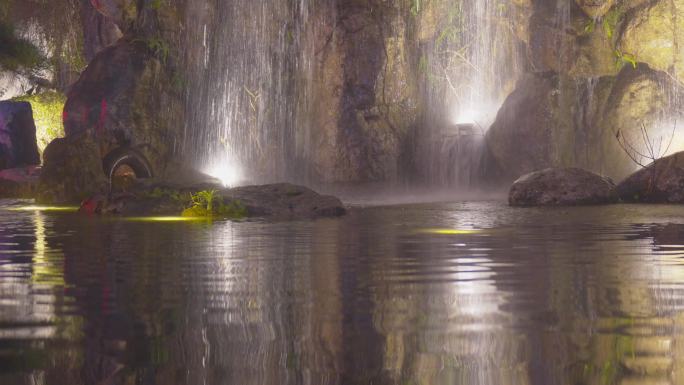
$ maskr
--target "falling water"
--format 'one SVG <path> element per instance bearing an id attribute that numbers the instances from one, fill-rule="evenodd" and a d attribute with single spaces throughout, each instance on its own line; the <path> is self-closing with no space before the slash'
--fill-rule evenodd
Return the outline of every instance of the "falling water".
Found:
<path id="1" fill-rule="evenodd" d="M 202 2 L 193 2 L 187 8 L 187 82 L 194 86 L 187 89 L 188 108 L 185 139 L 186 151 L 200 169 L 223 180 L 227 185 L 242 181 L 259 182 L 302 178 L 308 146 L 306 142 L 308 126 L 304 121 L 311 79 L 313 49 L 304 37 L 316 26 L 309 24 L 309 13 L 314 0 L 240 0 L 232 1 L 206 0 Z"/>
<path id="2" fill-rule="evenodd" d="M 474 184 L 477 176 L 485 132 L 494 121 L 498 110 L 506 97 L 512 90 L 522 71 L 521 46 L 520 34 L 514 22 L 522 11 L 516 5 L 490 0 L 464 1 L 450 0 L 448 7 L 448 22 L 434 41 L 425 48 L 423 60 L 427 67 L 426 98 L 428 102 L 425 126 L 427 131 L 423 136 L 427 142 L 420 145 L 419 156 L 428 183 L 443 186 L 467 188 Z"/>

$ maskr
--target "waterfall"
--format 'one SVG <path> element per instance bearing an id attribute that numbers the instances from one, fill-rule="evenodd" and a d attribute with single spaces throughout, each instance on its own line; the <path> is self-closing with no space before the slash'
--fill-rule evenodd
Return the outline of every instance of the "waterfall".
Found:
<path id="1" fill-rule="evenodd" d="M 464 1 L 450 0 L 447 5 L 448 23 L 442 26 L 435 39 L 424 47 L 422 61 L 425 68 L 426 80 L 424 88 L 427 112 L 424 124 L 423 140 L 418 149 L 418 161 L 429 184 L 467 189 L 476 183 L 485 133 L 496 117 L 497 112 L 507 95 L 513 90 L 516 81 L 522 72 L 522 42 L 515 22 L 522 12 L 517 5 L 489 0 Z"/>
<path id="2" fill-rule="evenodd" d="M 186 153 L 200 170 L 222 179 L 225 184 L 300 179 L 304 177 L 308 152 L 306 114 L 308 95 L 312 74 L 313 46 L 304 38 L 314 26 L 309 24 L 309 11 L 316 0 L 235 0 L 231 1 L 205 0 L 190 3 L 186 10 L 186 58 L 187 108 L 184 143 Z"/>

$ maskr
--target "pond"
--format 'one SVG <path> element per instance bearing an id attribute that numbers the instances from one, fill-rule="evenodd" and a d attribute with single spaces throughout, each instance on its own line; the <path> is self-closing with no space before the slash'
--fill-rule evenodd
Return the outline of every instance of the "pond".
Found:
<path id="1" fill-rule="evenodd" d="M 195 222 L 161 218 L 145 219 L 97 218 L 5 201 L 0 208 L 0 384 L 234 384 L 238 385 L 299 384 L 652 384 L 679 383 L 684 375 L 684 207 L 627 205 L 581 208 L 513 209 L 498 201 L 352 207 L 347 217 L 304 222 Z"/>

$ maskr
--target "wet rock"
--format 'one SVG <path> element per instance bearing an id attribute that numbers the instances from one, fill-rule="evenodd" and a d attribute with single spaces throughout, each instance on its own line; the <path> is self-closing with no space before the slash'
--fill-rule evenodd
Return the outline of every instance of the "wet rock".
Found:
<path id="1" fill-rule="evenodd" d="M 642 126 L 646 128 L 649 140 L 654 144 L 661 142 L 667 144 L 670 140 L 674 127 L 679 126 L 676 122 L 681 121 L 683 117 L 676 114 L 676 103 L 683 96 L 676 93 L 670 78 L 642 64 L 635 69 L 627 65 L 615 79 L 605 104 L 601 109 L 597 121 L 591 129 L 599 135 L 600 147 L 592 151 L 601 167 L 602 174 L 608 175 L 616 180 L 621 180 L 635 171 L 636 165 L 619 142 L 626 143 L 641 154 L 649 154 L 642 130 Z M 666 145 L 662 145 L 662 152 Z"/>
<path id="2" fill-rule="evenodd" d="M 626 202 L 657 203 L 684 203 L 684 152 L 680 152 L 658 160 L 647 167 L 640 170 L 628 177 L 617 186 L 617 192 L 620 198 Z"/>
<path id="3" fill-rule="evenodd" d="M 103 158 L 122 148 L 131 148 L 139 153 L 150 163 L 153 173 L 160 173 L 170 159 L 171 147 L 175 139 L 174 134 L 183 121 L 180 100 L 169 79 L 172 77 L 165 66 L 144 41 L 131 42 L 123 40 L 99 53 L 89 65 L 69 93 L 64 111 L 64 121 L 65 133 L 67 137 L 90 131 L 100 148 Z"/>
<path id="4" fill-rule="evenodd" d="M 548 76 L 534 76 L 530 75 L 520 81 L 516 90 L 508 97 L 499 111 L 495 122 L 490 128 L 486 135 L 486 141 L 489 152 L 496 162 L 502 169 L 503 173 L 513 179 L 529 172 L 553 165 L 557 157 L 556 146 L 552 145 L 556 139 L 555 130 L 558 126 L 557 87 L 555 79 Z"/>
<path id="5" fill-rule="evenodd" d="M 100 149 L 90 133 L 86 132 L 79 135 L 73 135 L 67 138 L 59 138 L 50 143 L 44 152 L 44 163 L 39 184 L 39 190 L 37 198 L 39 202 L 53 204 L 79 203 L 89 196 L 107 191 L 108 182 L 103 170 Z"/>
<path id="6" fill-rule="evenodd" d="M 0 169 L 13 168 L 22 166 L 35 165 L 40 164 L 40 157 L 37 145 L 35 124 L 33 118 L 33 113 L 30 103 L 22 102 L 4 101 L 0 103 Z"/>
<path id="7" fill-rule="evenodd" d="M 559 169 L 555 168 L 550 168 L 544 170 L 531 173 L 519 178 L 512 186 L 509 193 L 509 205 L 514 206 L 561 206 L 605 204 L 617 202 L 617 196 L 615 192 L 615 186 L 611 180 L 585 170 L 574 168 Z"/>
<path id="8" fill-rule="evenodd" d="M 552 71 L 568 75 L 573 77 L 592 78 L 603 76 L 615 76 L 619 70 L 616 61 L 614 45 L 603 24 L 587 21 L 586 17 L 573 17 L 569 23 L 560 28 L 557 23 L 555 7 L 552 11 L 539 11 L 534 13 L 529 21 L 530 37 L 529 51 L 532 67 L 535 72 L 543 72 Z"/>
<path id="9" fill-rule="evenodd" d="M 40 167 L 34 166 L 25 167 L 12 169 L 8 169 L 0 171 L 0 198 L 8 198 L 27 199 L 34 198 L 37 192 L 40 173 Z"/>
<path id="10" fill-rule="evenodd" d="M 319 194 L 306 187 L 285 183 L 277 184 L 239 187 L 219 192 L 221 197 L 239 201 L 247 208 L 248 216 L 265 217 L 279 219 L 304 219 L 320 217 L 332 217 L 344 215 L 346 211 L 340 199 L 333 196 Z"/>
<path id="11" fill-rule="evenodd" d="M 89 4 L 84 3 L 81 7 L 80 14 L 82 21 L 84 34 L 83 49 L 86 60 L 90 61 L 100 52 L 107 47 L 115 44 L 123 35 L 119 27 L 109 18 L 98 12 L 96 8 Z"/>
<path id="12" fill-rule="evenodd" d="M 577 4 L 582 10 L 586 15 L 594 19 L 600 18 L 606 14 L 615 3 L 615 0 L 574 0 Z"/>
<path id="13" fill-rule="evenodd" d="M 410 34 L 399 3 L 370 0 L 358 2 L 342 2 L 333 10 L 317 13 L 318 20 L 310 22 L 329 26 L 324 32 L 314 36 L 316 40 L 318 69 L 312 109 L 314 113 L 312 126 L 320 127 L 312 133 L 312 148 L 313 172 L 316 178 L 328 182 L 370 182 L 395 180 L 400 171 L 400 160 L 411 128 L 416 122 L 419 112 L 418 66 L 412 62 L 414 43 L 405 37 Z M 440 1 L 421 9 L 417 17 L 421 18 L 418 34 L 421 39 L 439 31 L 439 12 L 432 8 L 446 9 L 447 2 Z"/>
<path id="14" fill-rule="evenodd" d="M 628 55 L 634 60 L 648 64 L 652 68 L 667 72 L 677 78 L 680 82 L 684 81 L 684 47 L 677 42 L 684 41 L 684 0 L 660 0 L 651 2 L 649 6 L 637 8 L 627 16 L 618 44 L 619 49 L 624 55 Z"/>
<path id="15" fill-rule="evenodd" d="M 133 22 L 137 18 L 138 14 L 135 0 L 90 0 L 90 2 L 96 10 L 121 28 L 122 30 L 126 30 Z"/>
<path id="16" fill-rule="evenodd" d="M 319 194 L 308 188 L 287 183 L 241 187 L 226 189 L 210 183 L 188 186 L 169 183 L 155 183 L 137 189 L 133 192 L 107 195 L 97 194 L 84 201 L 81 211 L 86 213 L 109 214 L 117 214 L 131 216 L 177 216 L 185 212 L 190 215 L 194 212 L 199 216 L 211 216 L 203 206 L 194 211 L 186 209 L 193 206 L 192 197 L 208 191 L 213 196 L 212 205 L 213 216 L 217 218 L 239 219 L 244 218 L 266 218 L 276 220 L 286 220 L 309 219 L 321 217 L 332 217 L 344 215 L 346 211 L 341 201 L 336 197 Z"/>

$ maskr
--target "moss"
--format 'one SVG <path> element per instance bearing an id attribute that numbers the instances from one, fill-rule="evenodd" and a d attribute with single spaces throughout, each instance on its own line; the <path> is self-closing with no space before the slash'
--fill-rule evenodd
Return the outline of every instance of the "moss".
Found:
<path id="1" fill-rule="evenodd" d="M 58 92 L 48 92 L 44 93 L 19 97 L 12 100 L 29 102 L 32 107 L 36 130 L 37 142 L 39 150 L 42 153 L 49 143 L 56 138 L 64 136 L 64 130 L 62 118 L 62 114 L 66 100 L 65 96 Z"/>
<path id="2" fill-rule="evenodd" d="M 14 28 L 8 24 L 0 23 L 0 65 L 6 69 L 14 71 L 24 69 L 30 70 L 41 67 L 46 61 L 40 50 L 27 40 L 16 36 Z"/>
<path id="3" fill-rule="evenodd" d="M 191 195 L 192 206 L 182 211 L 181 216 L 186 217 L 216 217 L 237 220 L 245 218 L 248 214 L 247 208 L 238 200 L 225 200 L 224 198 L 216 196 L 217 190 L 204 190 Z"/>

